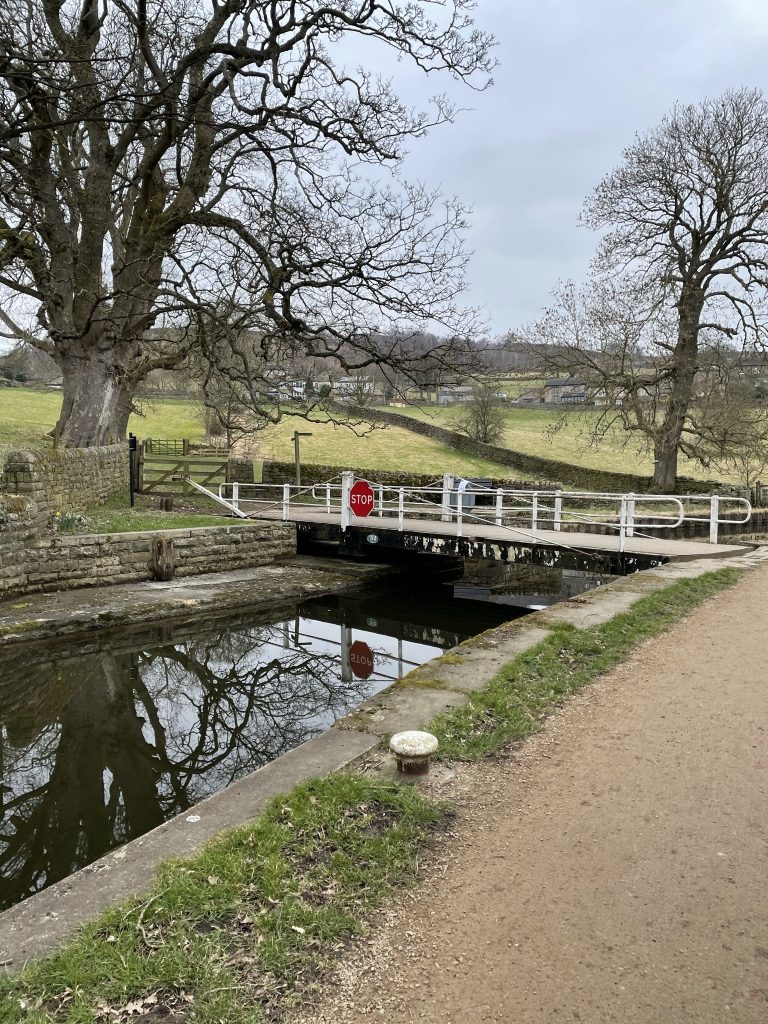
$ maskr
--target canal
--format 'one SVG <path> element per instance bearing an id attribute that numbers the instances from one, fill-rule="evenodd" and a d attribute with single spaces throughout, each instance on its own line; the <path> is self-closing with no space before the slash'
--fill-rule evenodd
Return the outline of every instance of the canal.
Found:
<path id="1" fill-rule="evenodd" d="M 471 563 L 459 579 L 446 579 L 444 574 L 399 575 L 381 582 L 374 588 L 314 598 L 265 613 L 242 612 L 227 618 L 91 635 L 86 642 L 15 649 L 0 664 L 0 909 L 7 908 L 171 818 L 321 732 L 397 678 L 471 636 L 604 582 L 604 576 L 549 567 Z"/>

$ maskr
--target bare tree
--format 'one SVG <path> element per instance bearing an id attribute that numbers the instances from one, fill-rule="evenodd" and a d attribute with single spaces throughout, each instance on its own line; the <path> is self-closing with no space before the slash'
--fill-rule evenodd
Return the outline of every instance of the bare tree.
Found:
<path id="1" fill-rule="evenodd" d="M 55 358 L 63 373 L 63 407 L 53 435 L 69 447 L 103 443 L 123 437 L 135 388 L 150 370 L 175 367 L 200 341 L 195 327 L 200 314 L 215 317 L 222 294 L 260 334 L 264 363 L 285 362 L 298 355 L 336 354 L 351 370 L 398 359 L 403 353 L 374 343 L 373 332 L 437 323 L 452 340 L 473 330 L 474 316 L 459 307 L 464 258 L 460 237 L 465 211 L 422 187 L 403 184 L 397 174 L 406 143 L 455 115 L 451 105 L 439 98 L 428 115 L 403 104 L 389 82 L 344 62 L 343 40 L 377 43 L 427 73 L 440 72 L 484 86 L 492 66 L 491 39 L 472 26 L 472 0 L 445 0 L 432 6 L 375 1 L 205 0 L 198 4 L 145 0 L 20 0 L 0 12 L 0 285 L 6 290 L 0 318 L 7 334 L 29 341 Z M 365 165 L 392 168 L 389 184 L 381 171 L 366 176 Z M 459 344 L 447 343 L 445 357 L 455 361 Z"/>
<path id="2" fill-rule="evenodd" d="M 488 444 L 495 444 L 503 438 L 506 422 L 503 408 L 500 400 L 490 387 L 478 385 L 473 389 L 472 396 L 453 420 L 454 427 L 474 440 Z"/>
<path id="3" fill-rule="evenodd" d="M 589 302 L 589 330 L 565 342 L 571 355 L 580 355 L 568 368 L 580 373 L 593 367 L 608 404 L 629 403 L 635 428 L 652 439 L 657 489 L 668 491 L 675 487 L 679 452 L 684 451 L 697 375 L 716 346 L 713 339 L 728 339 L 736 348 L 764 343 L 766 282 L 768 269 L 768 103 L 760 91 L 741 89 L 695 106 L 676 106 L 657 127 L 626 148 L 621 164 L 600 183 L 585 205 L 584 222 L 604 232 L 595 260 L 597 296 Z M 542 340 L 553 320 L 545 317 L 538 340 Z M 648 366 L 641 365 L 649 345 L 652 350 Z M 648 382 L 639 383 L 647 370 Z"/>
<path id="4" fill-rule="evenodd" d="M 588 401 L 581 410 L 564 409 L 552 430 L 555 434 L 569 418 L 580 417 L 587 442 L 595 445 L 606 439 L 655 456 L 664 442 L 674 391 L 677 322 L 673 311 L 658 308 L 653 295 L 622 278 L 593 280 L 587 288 L 579 289 L 570 281 L 556 289 L 553 305 L 538 322 L 527 329 L 531 338 L 547 338 L 547 347 L 538 346 L 539 372 L 581 380 Z M 741 460 L 742 449 L 758 447 L 764 437 L 768 441 L 768 410 L 759 389 L 745 381 L 740 350 L 722 340 L 720 332 L 704 329 L 699 334 L 691 392 L 681 419 L 676 451 L 708 470 Z"/>

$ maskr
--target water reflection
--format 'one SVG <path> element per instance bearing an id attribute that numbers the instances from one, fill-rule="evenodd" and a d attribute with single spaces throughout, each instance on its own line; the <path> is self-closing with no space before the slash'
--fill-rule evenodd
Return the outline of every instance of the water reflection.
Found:
<path id="1" fill-rule="evenodd" d="M 485 606 L 487 612 L 461 615 L 452 601 L 436 592 L 427 601 L 409 593 L 375 597 L 345 596 L 310 600 L 276 622 L 202 628 L 195 624 L 176 628 L 164 642 L 120 633 L 90 641 L 91 653 L 65 649 L 18 652 L 0 668 L 0 902 L 3 909 L 90 862 L 117 845 L 133 839 L 315 735 L 391 681 L 479 629 L 507 619 L 510 613 Z M 371 654 L 371 666 L 361 668 L 350 661 L 349 652 L 354 641 L 365 643 Z M 451 608 L 449 628 L 435 625 L 447 608 Z"/>
<path id="2" fill-rule="evenodd" d="M 568 588 L 563 578 L 546 570 L 496 565 L 475 568 L 455 590 L 447 583 L 399 584 L 364 593 L 320 597 L 264 615 L 147 628 L 141 633 L 95 633 L 72 646 L 16 648 L 4 655 L 0 671 L 0 908 L 5 908 L 154 827 L 316 735 L 393 680 L 462 640 L 526 612 L 511 595 L 534 595 L 535 601 L 546 603 Z M 370 656 L 361 660 L 350 653 L 361 643 Z"/>

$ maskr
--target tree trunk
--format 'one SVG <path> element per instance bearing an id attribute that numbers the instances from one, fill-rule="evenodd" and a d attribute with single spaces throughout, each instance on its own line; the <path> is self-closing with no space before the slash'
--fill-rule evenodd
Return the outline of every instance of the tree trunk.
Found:
<path id="1" fill-rule="evenodd" d="M 698 337 L 703 299 L 697 292 L 692 293 L 684 289 L 680 299 L 677 341 L 674 354 L 675 366 L 664 419 L 656 438 L 654 448 L 655 453 L 654 488 L 660 493 L 674 493 L 676 488 L 679 452 L 683 431 L 694 394 L 694 382 L 698 365 Z"/>
<path id="2" fill-rule="evenodd" d="M 53 432 L 54 439 L 64 447 L 85 447 L 113 444 L 125 439 L 131 407 L 132 392 L 124 366 L 120 365 L 111 351 L 94 350 L 82 355 L 65 355 L 59 359 L 63 374 L 63 400 L 59 419 Z"/>
<path id="3" fill-rule="evenodd" d="M 673 441 L 666 446 L 662 445 L 656 447 L 653 483 L 655 491 L 659 493 L 674 493 L 676 486 L 678 462 L 678 443 Z"/>

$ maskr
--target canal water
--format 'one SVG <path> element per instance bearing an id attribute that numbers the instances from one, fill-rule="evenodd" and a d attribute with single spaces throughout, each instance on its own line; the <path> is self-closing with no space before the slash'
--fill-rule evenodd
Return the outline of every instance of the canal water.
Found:
<path id="1" fill-rule="evenodd" d="M 477 566 L 456 582 L 428 579 L 415 585 L 411 576 L 380 584 L 374 593 L 359 591 L 307 600 L 271 612 L 96 635 L 69 647 L 60 644 L 8 653 L 0 665 L 0 910 L 8 907 L 154 827 L 316 735 L 397 678 L 471 636 L 600 583 L 600 577 L 540 567 L 503 567 Z"/>

